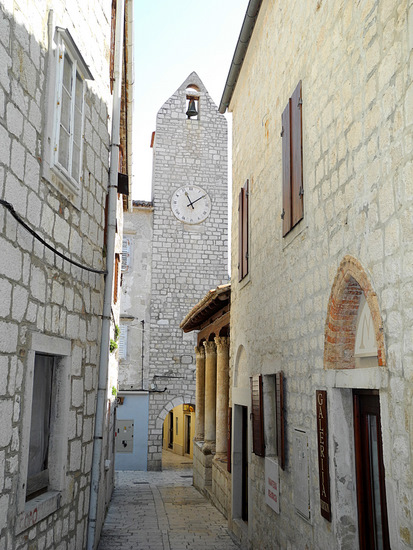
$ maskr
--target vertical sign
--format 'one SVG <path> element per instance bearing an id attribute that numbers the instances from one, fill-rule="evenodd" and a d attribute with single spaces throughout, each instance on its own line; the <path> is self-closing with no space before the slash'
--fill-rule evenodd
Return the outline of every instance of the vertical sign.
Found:
<path id="1" fill-rule="evenodd" d="M 265 457 L 265 498 L 266 504 L 272 508 L 279 515 L 279 475 L 278 464 L 272 459 Z"/>
<path id="2" fill-rule="evenodd" d="M 317 419 L 318 451 L 320 499 L 321 514 L 326 520 L 331 521 L 331 509 L 330 488 L 329 467 L 328 444 L 327 400 L 327 392 L 324 390 L 316 390 Z"/>

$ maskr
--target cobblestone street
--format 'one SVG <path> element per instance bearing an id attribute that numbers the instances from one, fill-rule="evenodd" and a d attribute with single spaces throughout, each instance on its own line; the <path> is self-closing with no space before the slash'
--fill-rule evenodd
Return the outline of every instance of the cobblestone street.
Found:
<path id="1" fill-rule="evenodd" d="M 192 486 L 192 463 L 190 459 L 163 451 L 163 472 L 134 472 L 124 471 L 116 473 L 116 485 L 99 544 L 99 550 L 185 550 L 236 550 L 240 547 L 233 541 L 226 526 L 226 520 L 215 507 Z"/>

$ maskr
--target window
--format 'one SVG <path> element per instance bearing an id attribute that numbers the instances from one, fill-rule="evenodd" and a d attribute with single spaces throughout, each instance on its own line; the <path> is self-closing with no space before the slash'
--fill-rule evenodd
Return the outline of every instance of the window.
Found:
<path id="1" fill-rule="evenodd" d="M 22 420 L 22 461 L 20 467 L 17 494 L 17 523 L 16 532 L 21 533 L 44 519 L 66 503 L 67 494 L 64 490 L 66 477 L 68 437 L 68 428 L 67 415 L 69 410 L 70 382 L 72 344 L 70 340 L 48 336 L 38 333 L 31 333 L 31 347 L 27 354 L 27 382 L 25 386 L 23 415 Z"/>
<path id="2" fill-rule="evenodd" d="M 120 328 L 119 342 L 119 346 L 118 350 L 119 350 L 118 356 L 119 360 L 122 359 L 126 359 L 127 355 L 127 344 L 128 330 L 128 326 L 121 323 Z"/>
<path id="3" fill-rule="evenodd" d="M 252 408 L 251 406 L 252 425 L 253 452 L 259 456 L 265 456 L 264 431 L 263 404 L 262 379 L 262 375 L 256 375 L 251 378 L 251 398 Z"/>
<path id="4" fill-rule="evenodd" d="M 281 469 L 285 470 L 285 446 L 284 423 L 284 379 L 283 372 L 281 371 L 274 374 L 266 375 L 262 376 L 263 408 L 265 443 L 265 456 L 270 457 L 278 456 L 278 464 Z"/>
<path id="5" fill-rule="evenodd" d="M 50 424 L 51 420 L 53 393 L 54 357 L 40 354 L 35 354 L 31 418 L 28 467 L 26 497 L 28 500 L 47 490 L 49 482 L 48 460 L 49 452 Z"/>
<path id="6" fill-rule="evenodd" d="M 282 115 L 282 196 L 283 208 L 281 217 L 283 221 L 283 237 L 296 226 L 303 217 L 303 174 L 302 151 L 302 87 L 300 81 L 293 93 Z"/>
<path id="7" fill-rule="evenodd" d="M 247 180 L 241 189 L 239 195 L 239 204 L 238 208 L 239 212 L 239 252 L 238 265 L 239 281 L 245 278 L 248 273 L 249 263 L 248 221 L 249 199 L 249 181 Z"/>
<path id="8" fill-rule="evenodd" d="M 68 30 L 57 28 L 58 43 L 57 52 L 56 85 L 54 132 L 52 165 L 78 190 L 82 177 L 83 134 L 84 114 L 84 101 L 85 79 L 94 79 L 77 48 Z"/>

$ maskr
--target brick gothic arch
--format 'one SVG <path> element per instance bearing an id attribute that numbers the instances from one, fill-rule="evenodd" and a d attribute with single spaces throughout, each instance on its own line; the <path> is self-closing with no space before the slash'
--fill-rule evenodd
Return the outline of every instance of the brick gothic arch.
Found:
<path id="1" fill-rule="evenodd" d="M 324 369 L 350 369 L 355 368 L 354 348 L 356 335 L 358 310 L 362 294 L 364 294 L 372 316 L 378 353 L 378 366 L 386 366 L 383 330 L 383 326 L 377 296 L 372 287 L 368 277 L 360 262 L 352 256 L 347 255 L 343 258 L 334 281 L 329 301 L 325 329 Z"/>

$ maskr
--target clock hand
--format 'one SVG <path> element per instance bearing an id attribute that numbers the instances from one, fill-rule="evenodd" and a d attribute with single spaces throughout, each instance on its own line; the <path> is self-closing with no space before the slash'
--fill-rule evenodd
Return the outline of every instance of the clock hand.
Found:
<path id="1" fill-rule="evenodd" d="M 204 195 L 194 200 L 191 204 L 192 205 L 203 198 L 207 196 L 206 195 L 205 193 Z"/>
<path id="2" fill-rule="evenodd" d="M 188 203 L 187 207 L 191 206 L 193 210 L 194 208 L 193 204 L 187 192 L 185 192 L 185 194 L 187 197 L 189 201 L 189 205 Z"/>

